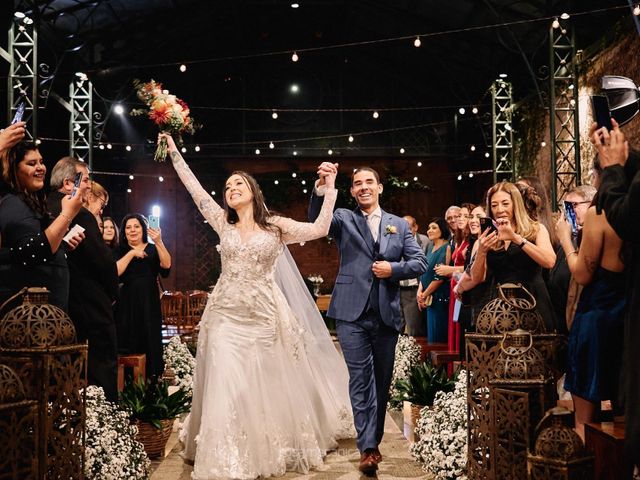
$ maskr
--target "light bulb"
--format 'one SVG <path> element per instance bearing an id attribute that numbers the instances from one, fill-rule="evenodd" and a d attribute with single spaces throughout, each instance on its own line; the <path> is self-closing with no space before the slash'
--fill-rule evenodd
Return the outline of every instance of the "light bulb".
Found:
<path id="1" fill-rule="evenodd" d="M 102 144 L 100 144 L 98 148 L 101 150 L 104 150 L 105 148 L 106 147 Z"/>
<path id="2" fill-rule="evenodd" d="M 474 175 L 471 171 L 468 176 L 470 177 L 468 178 L 473 178 Z"/>
<path id="3" fill-rule="evenodd" d="M 472 113 L 474 114 L 478 114 L 478 109 L 477 107 L 473 107 L 472 109 Z"/>
<path id="4" fill-rule="evenodd" d="M 261 152 L 260 149 L 255 149 L 255 153 L 256 155 L 260 155 Z"/>
<path id="5" fill-rule="evenodd" d="M 306 185 L 306 181 L 304 180 L 302 180 L 301 183 L 302 185 Z"/>
<path id="6" fill-rule="evenodd" d="M 332 155 L 333 154 L 333 150 L 331 149 L 330 149 L 327 151 L 328 155 Z"/>
<path id="7" fill-rule="evenodd" d="M 182 154 L 183 153 L 186 153 L 187 152 L 187 148 L 183 146 L 181 149 Z"/>
<path id="8" fill-rule="evenodd" d="M 461 115 L 463 115 L 467 112 L 466 111 L 464 107 L 460 107 L 458 111 Z"/>
<path id="9" fill-rule="evenodd" d="M 418 161 L 420 162 L 417 162 L 417 166 L 420 167 L 422 166 L 422 162 Z"/>
<path id="10" fill-rule="evenodd" d="M 181 64 L 179 68 L 180 71 L 184 73 L 187 69 L 186 65 L 185 64 Z"/>
<path id="11" fill-rule="evenodd" d="M 416 182 L 418 181 L 418 177 L 416 176 L 417 177 L 413 177 L 413 181 Z"/>
<path id="12" fill-rule="evenodd" d="M 307 188 L 303 189 L 303 193 L 306 194 L 307 193 L 307 189 L 305 189 Z"/>
<path id="13" fill-rule="evenodd" d="M 124 112 L 124 107 L 120 104 L 116 104 L 114 107 L 114 113 L 118 115 L 122 115 Z"/>
<path id="14" fill-rule="evenodd" d="M 201 149 L 199 145 L 196 145 L 194 149 L 196 152 L 199 152 Z"/>
<path id="15" fill-rule="evenodd" d="M 279 183 L 279 181 L 278 180 L 274 180 L 274 184 L 278 185 Z"/>
<path id="16" fill-rule="evenodd" d="M 134 175 L 129 175 L 129 179 L 132 180 L 134 180 Z"/>
<path id="17" fill-rule="evenodd" d="M 379 113 L 376 111 L 374 111 L 372 115 L 374 119 L 380 118 L 379 117 Z"/>
<path id="18" fill-rule="evenodd" d="M 354 137 L 351 135 L 349 135 L 348 140 L 351 144 L 354 140 Z"/>
<path id="19" fill-rule="evenodd" d="M 211 195 L 214 196 L 216 195 L 216 192 L 215 191 L 211 191 Z"/>
<path id="20" fill-rule="evenodd" d="M 293 152 L 294 157 L 295 156 L 299 155 L 298 154 L 298 153 L 295 149 Z"/>
<path id="21" fill-rule="evenodd" d="M 542 141 L 541 143 L 541 147 L 546 147 L 547 144 L 546 141 Z"/>
<path id="22" fill-rule="evenodd" d="M 402 183 L 404 184 L 403 185 L 406 187 L 410 184 L 406 181 Z"/>
<path id="23" fill-rule="evenodd" d="M 570 15 L 569 14 L 565 12 L 566 13 L 562 13 L 560 17 L 561 19 L 566 20 L 570 18 Z"/>
<path id="24" fill-rule="evenodd" d="M 505 73 L 500 73 L 499 76 L 499 78 L 506 78 L 509 76 Z"/>
<path id="25" fill-rule="evenodd" d="M 560 24 L 557 18 L 554 18 L 553 22 L 552 23 L 552 28 L 556 29 L 560 27 Z"/>
<path id="26" fill-rule="evenodd" d="M 127 190 L 127 193 L 131 193 L 132 191 L 131 187 L 130 189 L 129 187 Z"/>
<path id="27" fill-rule="evenodd" d="M 112 145 L 110 144 L 111 143 L 107 144 L 106 148 L 108 149 L 112 149 Z"/>
<path id="28" fill-rule="evenodd" d="M 159 176 L 158 178 L 159 182 L 164 182 L 164 180 L 163 176 Z"/>
<path id="29" fill-rule="evenodd" d="M 457 180 L 461 181 L 462 179 L 462 175 L 458 175 Z"/>
<path id="30" fill-rule="evenodd" d="M 272 149 L 276 148 L 275 147 L 274 143 L 272 142 L 269 143 L 269 148 Z"/>
<path id="31" fill-rule="evenodd" d="M 293 178 L 296 178 L 297 177 L 297 173 L 295 172 L 293 172 L 292 175 Z"/>
<path id="32" fill-rule="evenodd" d="M 132 149 L 130 145 L 128 145 L 125 147 L 126 151 L 130 152 Z"/>
<path id="33" fill-rule="evenodd" d="M 476 149 L 475 145 L 471 145 L 470 148 L 471 151 L 475 151 Z"/>
<path id="34" fill-rule="evenodd" d="M 400 148 L 399 151 L 400 154 L 404 154 L 405 153 L 405 149 L 404 148 Z"/>
<path id="35" fill-rule="evenodd" d="M 298 54 L 294 51 L 291 57 L 291 59 L 293 62 L 297 62 L 299 59 L 299 58 Z"/>
<path id="36" fill-rule="evenodd" d="M 277 119 L 278 117 L 278 113 L 275 111 L 272 112 L 272 117 L 273 119 Z"/>
<path id="37" fill-rule="evenodd" d="M 421 46 L 421 41 L 419 36 L 418 35 L 415 39 L 413 45 L 417 48 Z"/>
<path id="38" fill-rule="evenodd" d="M 490 157 L 490 153 L 489 152 L 485 152 L 485 157 L 488 158 Z"/>

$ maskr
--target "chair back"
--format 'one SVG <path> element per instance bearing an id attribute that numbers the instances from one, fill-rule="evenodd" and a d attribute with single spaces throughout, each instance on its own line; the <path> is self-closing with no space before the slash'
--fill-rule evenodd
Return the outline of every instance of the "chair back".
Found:
<path id="1" fill-rule="evenodd" d="M 161 308 L 163 324 L 167 326 L 173 326 L 179 328 L 183 327 L 184 322 L 183 307 L 185 295 L 181 292 L 166 291 L 162 293 L 161 300 Z"/>
<path id="2" fill-rule="evenodd" d="M 186 296 L 185 323 L 187 327 L 195 328 L 198 324 L 201 318 L 208 300 L 208 293 L 201 290 L 189 290 Z"/>

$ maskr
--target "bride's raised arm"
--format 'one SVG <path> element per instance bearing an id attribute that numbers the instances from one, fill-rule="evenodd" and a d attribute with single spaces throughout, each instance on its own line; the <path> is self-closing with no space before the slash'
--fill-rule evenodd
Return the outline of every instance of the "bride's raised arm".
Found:
<path id="1" fill-rule="evenodd" d="M 333 177 L 330 186 L 328 181 L 327 186 L 322 207 L 319 215 L 313 223 L 304 222 L 300 222 L 284 217 L 273 217 L 272 222 L 282 229 L 282 241 L 287 244 L 308 241 L 320 238 L 328 234 L 333 215 L 333 210 L 337 196 L 337 190 L 333 187 Z"/>
<path id="2" fill-rule="evenodd" d="M 167 141 L 169 155 L 175 170 L 180 179 L 191 195 L 197 207 L 202 214 L 215 231 L 219 233 L 224 223 L 224 211 L 207 192 L 201 185 L 179 152 L 175 143 L 170 135 L 161 133 L 158 138 L 159 140 L 164 137 Z"/>

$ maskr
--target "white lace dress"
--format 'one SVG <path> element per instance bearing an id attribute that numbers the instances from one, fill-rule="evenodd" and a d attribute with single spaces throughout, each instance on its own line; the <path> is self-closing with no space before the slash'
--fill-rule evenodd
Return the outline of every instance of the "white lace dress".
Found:
<path id="1" fill-rule="evenodd" d="M 291 470 L 305 473 L 322 463 L 325 453 L 337 445 L 336 439 L 353 436 L 353 422 L 350 405 L 346 404 L 348 384 L 336 385 L 315 366 L 323 359 L 308 357 L 305 335 L 274 280 L 275 263 L 283 248 L 282 244 L 312 240 L 327 234 L 336 197 L 336 190 L 326 193 L 321 214 L 314 223 L 303 223 L 280 217 L 270 219 L 283 231 L 281 242 L 274 234 L 262 231 L 254 234 L 243 243 L 235 226 L 226 222 L 223 209 L 202 189 L 182 158 L 175 155 L 174 167 L 204 216 L 220 236 L 222 273 L 210 296 L 200 324 L 195 372 L 192 410 L 181 433 L 186 458 L 194 461 L 193 479 L 249 479 L 282 475 Z M 347 378 L 346 371 L 335 378 Z"/>

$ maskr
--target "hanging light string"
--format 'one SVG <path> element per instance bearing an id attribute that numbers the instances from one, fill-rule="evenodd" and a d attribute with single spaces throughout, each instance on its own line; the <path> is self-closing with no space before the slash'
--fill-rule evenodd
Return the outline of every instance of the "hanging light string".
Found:
<path id="1" fill-rule="evenodd" d="M 415 33 L 403 36 L 344 43 L 339 44 L 266 52 L 250 54 L 226 56 L 176 62 L 168 62 L 148 64 L 126 65 L 110 68 L 89 70 L 85 72 L 107 74 L 113 71 L 117 71 L 133 69 L 193 65 L 236 60 L 285 55 L 290 56 L 298 56 L 302 53 L 306 53 L 387 43 L 414 40 L 418 37 L 421 39 L 506 27 L 552 21 L 558 18 L 558 14 L 531 19 L 510 21 L 470 27 L 452 29 L 435 32 L 431 32 L 416 34 Z M 629 8 L 627 4 L 572 13 L 568 16 L 577 17 Z"/>

